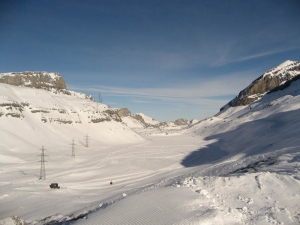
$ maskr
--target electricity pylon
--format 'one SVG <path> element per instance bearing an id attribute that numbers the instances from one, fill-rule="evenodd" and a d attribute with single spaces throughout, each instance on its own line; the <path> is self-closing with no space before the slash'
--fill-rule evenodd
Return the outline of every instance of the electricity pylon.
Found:
<path id="1" fill-rule="evenodd" d="M 45 160 L 45 156 L 48 156 L 44 154 L 44 151 L 47 149 L 44 149 L 43 145 L 41 150 L 40 148 L 41 152 L 42 150 L 41 155 L 37 155 L 40 156 L 41 156 L 41 160 L 37 162 L 41 162 L 40 174 L 40 178 L 38 179 L 44 179 L 44 180 L 46 179 L 45 166 L 45 162 L 48 162 L 46 161 Z"/>
<path id="2" fill-rule="evenodd" d="M 98 98 L 99 96 L 99 103 L 102 103 L 102 99 L 101 94 L 100 92 Z"/>
<path id="3" fill-rule="evenodd" d="M 102 98 L 100 93 L 99 92 L 98 98 L 97 109 L 97 113 L 98 111 L 98 106 L 99 104 L 98 103 L 102 103 Z"/>
<path id="4" fill-rule="evenodd" d="M 72 148 L 72 157 L 75 157 L 75 146 L 76 144 L 74 142 L 74 137 L 71 144 Z"/>
<path id="5" fill-rule="evenodd" d="M 89 146 L 89 142 L 90 138 L 87 134 L 85 137 L 86 141 L 86 146 L 84 146 L 88 148 Z"/>

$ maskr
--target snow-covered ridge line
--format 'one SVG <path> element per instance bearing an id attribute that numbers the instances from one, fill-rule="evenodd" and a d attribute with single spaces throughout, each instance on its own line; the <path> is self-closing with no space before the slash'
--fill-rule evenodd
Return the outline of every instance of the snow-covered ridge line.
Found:
<path id="1" fill-rule="evenodd" d="M 288 73 L 293 77 L 299 74 L 299 72 L 300 62 L 288 60 L 268 71 L 262 75 L 264 79 L 264 77 L 268 77 L 270 78 L 274 76 L 284 76 Z"/>
<path id="2" fill-rule="evenodd" d="M 0 73 L 0 77 L 5 76 L 19 76 L 23 74 L 25 74 L 29 76 L 36 76 L 40 75 L 49 76 L 53 79 L 59 79 L 60 75 L 59 73 L 55 72 L 38 71 L 25 71 L 21 72 L 12 72 Z"/>
<path id="3" fill-rule="evenodd" d="M 255 80 L 247 87 L 243 90 L 232 100 L 220 109 L 220 111 L 224 111 L 230 107 L 242 106 L 250 104 L 250 103 L 259 99 L 267 93 L 271 91 L 279 86 L 284 85 L 284 83 L 291 80 L 299 75 L 300 75 L 300 62 L 288 60 L 268 71 L 263 74 Z"/>

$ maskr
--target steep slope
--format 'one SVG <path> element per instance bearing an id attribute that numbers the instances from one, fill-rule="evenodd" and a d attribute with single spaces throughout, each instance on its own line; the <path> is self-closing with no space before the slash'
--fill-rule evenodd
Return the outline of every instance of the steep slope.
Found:
<path id="1" fill-rule="evenodd" d="M 246 157 L 258 156 L 265 153 L 272 154 L 287 150 L 295 151 L 300 145 L 300 137 L 297 135 L 300 131 L 300 121 L 298 116 L 300 107 L 300 80 L 295 80 L 288 86 L 281 90 L 271 92 L 263 96 L 258 100 L 246 106 L 241 106 L 231 107 L 218 114 L 213 117 L 203 120 L 192 126 L 190 130 L 196 134 L 205 137 L 206 140 L 215 140 L 215 142 L 208 145 L 207 149 L 196 152 L 183 160 L 183 164 L 187 166 L 199 165 L 205 163 L 201 159 L 205 154 L 211 156 L 210 161 L 224 157 L 228 157 L 240 154 L 240 157 Z M 208 158 L 206 157 L 206 163 Z"/>
<path id="2" fill-rule="evenodd" d="M 26 140 L 26 143 L 41 147 L 42 144 L 51 143 L 56 139 L 60 139 L 64 137 L 70 140 L 73 138 L 81 139 L 88 134 L 94 140 L 100 140 L 104 143 L 116 143 L 113 137 L 117 135 L 119 143 L 125 143 L 133 141 L 140 141 L 143 139 L 122 123 L 121 117 L 117 113 L 121 110 L 110 108 L 106 105 L 89 100 L 84 94 L 68 91 L 68 94 L 59 92 L 53 89 L 49 91 L 19 86 L 13 86 L 5 84 L 0 84 L 0 117 L 1 129 L 5 139 L 0 145 L 6 146 L 10 141 L 9 136 L 13 136 L 18 140 Z M 114 129 L 118 130 L 119 134 L 115 133 Z M 69 130 L 74 130 L 71 136 Z M 25 142 L 23 147 L 26 148 Z M 51 137 L 54 139 L 49 139 Z"/>
<path id="3" fill-rule="evenodd" d="M 292 79 L 300 74 L 300 62 L 293 61 L 287 60 L 278 66 L 268 71 L 262 75 L 254 81 L 246 88 L 240 92 L 238 96 L 237 96 L 227 104 L 220 109 L 221 112 L 229 107 L 234 107 L 238 106 L 247 105 L 256 100 L 259 99 L 268 92 L 279 86 Z"/>

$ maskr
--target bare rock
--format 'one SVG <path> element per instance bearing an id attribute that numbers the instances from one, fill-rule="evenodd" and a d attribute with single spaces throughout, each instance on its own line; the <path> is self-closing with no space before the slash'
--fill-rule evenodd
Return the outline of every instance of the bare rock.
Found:
<path id="1" fill-rule="evenodd" d="M 66 89 L 66 85 L 65 80 L 61 77 L 59 73 L 36 72 L 31 72 L 27 71 L 29 72 L 20 72 L 4 73 L 0 73 L 0 83 L 3 83 L 16 86 L 23 86 L 41 89 L 46 89 L 53 88 L 59 90 Z"/>
<path id="2" fill-rule="evenodd" d="M 174 123 L 175 125 L 180 126 L 186 126 L 190 124 L 190 121 L 186 119 L 181 118 L 174 121 Z"/>
<path id="3" fill-rule="evenodd" d="M 126 108 L 122 108 L 118 110 L 117 113 L 119 116 L 120 117 L 126 117 L 131 115 L 131 112 Z"/>

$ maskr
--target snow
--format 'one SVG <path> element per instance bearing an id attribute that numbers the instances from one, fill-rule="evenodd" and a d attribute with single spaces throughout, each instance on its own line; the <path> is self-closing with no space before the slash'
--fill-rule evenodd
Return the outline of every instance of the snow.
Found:
<path id="1" fill-rule="evenodd" d="M 144 119 L 145 123 L 152 125 L 156 125 L 159 124 L 159 121 L 157 121 L 150 117 L 142 113 L 138 113 L 135 115 L 139 115 Z"/>
<path id="2" fill-rule="evenodd" d="M 295 61 L 287 60 L 285 61 L 278 66 L 279 67 L 283 68 L 295 63 L 297 62 Z"/>
<path id="3" fill-rule="evenodd" d="M 285 75 L 287 72 L 293 77 L 299 75 L 299 70 L 289 70 L 296 66 L 299 66 L 300 64 L 300 62 L 288 60 L 275 67 L 267 72 L 263 74 L 263 77 L 269 77 Z"/>
<path id="4" fill-rule="evenodd" d="M 96 107 L 104 113 L 108 106 L 77 97 L 22 87 L 16 87 L 0 84 L 0 103 L 28 103 L 23 112 L 18 112 L 17 108 L 1 107 L 0 132 L 2 139 L 0 146 L 0 219 L 0 224 L 13 223 L 12 216 L 18 216 L 30 224 L 53 224 L 61 222 L 69 224 L 300 224 L 300 140 L 299 136 L 300 80 L 294 82 L 286 89 L 268 94 L 247 106 L 229 108 L 221 114 L 195 123 L 188 129 L 143 128 L 137 121 L 130 117 L 123 118 L 124 122 L 108 121 L 100 123 L 89 123 L 92 116 L 96 116 Z M 40 164 L 37 156 L 42 146 L 47 149 L 46 180 L 39 180 Z M 35 110 L 49 110 L 43 116 L 49 118 L 58 118 L 75 121 L 82 123 L 62 124 L 54 122 L 42 123 L 41 118 L 42 113 L 31 113 Z M 71 139 L 76 139 L 75 158 L 71 157 Z M 8 112 L 22 113 L 21 119 L 4 115 Z M 91 140 L 88 149 L 84 145 L 84 137 L 88 134 Z M 54 182 L 59 184 L 60 189 L 50 189 L 49 185 Z M 58 113 L 63 109 L 66 113 Z M 108 184 L 113 180 L 113 185 Z"/>
<path id="5" fill-rule="evenodd" d="M 61 76 L 58 75 L 58 73 L 50 73 L 43 71 L 39 72 L 23 71 L 25 72 L 21 72 L 22 73 L 25 73 L 29 75 L 30 76 L 35 76 L 39 73 L 41 73 L 43 75 L 47 75 L 51 77 L 53 79 L 55 79 Z M 21 73 L 20 72 L 9 72 L 5 73 L 0 73 L 0 77 L 5 76 L 15 76 L 20 74 Z"/>
<path id="6" fill-rule="evenodd" d="M 134 129 L 135 128 L 144 128 L 144 125 L 139 121 L 131 117 L 123 117 L 122 120 L 127 126 Z"/>
<path id="7" fill-rule="evenodd" d="M 195 119 L 191 120 L 190 123 L 191 125 L 195 124 L 199 122 L 199 120 Z"/>

